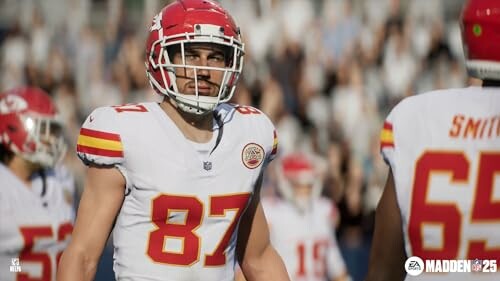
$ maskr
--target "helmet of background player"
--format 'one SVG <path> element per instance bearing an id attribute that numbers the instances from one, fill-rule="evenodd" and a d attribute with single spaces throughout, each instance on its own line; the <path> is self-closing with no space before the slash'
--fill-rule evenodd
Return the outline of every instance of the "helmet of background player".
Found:
<path id="1" fill-rule="evenodd" d="M 240 31 L 229 13 L 217 3 L 206 0 L 178 0 L 163 8 L 159 14 L 154 17 L 147 41 L 146 52 L 146 72 L 151 85 L 156 92 L 170 97 L 180 109 L 188 113 L 200 115 L 210 112 L 220 103 L 228 102 L 234 93 L 243 65 L 244 48 L 240 35 Z M 195 79 L 195 95 L 179 92 L 176 80 L 176 72 L 178 68 L 194 70 L 194 80 L 201 70 L 222 71 L 222 80 L 219 90 L 218 95 L 213 97 L 200 95 L 197 87 L 198 83 Z M 225 67 L 214 67 L 187 65 L 184 52 L 186 45 L 192 43 L 202 43 L 217 44 L 227 51 Z M 180 52 L 184 63 L 176 64 L 172 63 L 173 49 Z"/>
<path id="2" fill-rule="evenodd" d="M 66 145 L 64 140 L 62 124 L 57 113 L 55 106 L 48 94 L 37 88 L 17 88 L 0 94 L 0 144 L 17 155 L 33 163 L 41 165 L 43 167 L 52 167 L 62 158 L 66 150 Z"/>
<path id="3" fill-rule="evenodd" d="M 466 60 L 466 65 L 469 75 L 482 79 L 496 80 L 500 80 L 500 1 L 496 0 L 469 0 L 463 7 L 461 18 L 462 38 Z"/>
<path id="4" fill-rule="evenodd" d="M 313 200 L 320 196 L 323 186 L 321 177 L 311 158 L 301 153 L 294 153 L 284 156 L 278 163 L 277 173 L 278 177 L 278 190 L 283 197 L 291 202 L 303 212 L 311 206 Z"/>

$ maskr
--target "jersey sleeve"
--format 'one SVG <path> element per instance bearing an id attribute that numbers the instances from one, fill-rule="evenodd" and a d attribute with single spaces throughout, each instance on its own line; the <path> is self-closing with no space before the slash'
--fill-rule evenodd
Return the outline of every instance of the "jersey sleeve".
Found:
<path id="1" fill-rule="evenodd" d="M 77 153 L 79 158 L 87 165 L 93 164 L 103 166 L 109 166 L 121 164 L 124 162 L 124 150 L 121 136 L 117 128 L 117 122 L 115 113 L 111 107 L 104 107 L 94 110 L 87 118 L 81 128 L 77 143 Z"/>
<path id="2" fill-rule="evenodd" d="M 394 161 L 395 145 L 396 145 L 394 135 L 394 131 L 395 127 L 394 125 L 395 117 L 397 113 L 397 107 L 393 109 L 384 122 L 380 135 L 380 151 L 383 158 L 386 163 L 391 166 Z"/>
<path id="3" fill-rule="evenodd" d="M 268 117 L 262 113 L 263 117 L 263 123 L 264 123 L 263 127 L 265 139 L 265 153 L 266 155 L 264 164 L 267 165 L 273 160 L 274 160 L 278 152 L 278 136 L 277 131 L 274 125 Z"/>
<path id="4" fill-rule="evenodd" d="M 249 131 L 255 132 L 258 131 L 258 142 L 262 147 L 265 153 L 264 166 L 268 165 L 276 156 L 278 152 L 278 135 L 274 125 L 267 115 L 258 109 L 251 106 L 233 104 L 231 105 L 226 105 L 220 108 L 225 109 L 230 108 L 233 113 L 241 120 L 245 120 L 243 123 L 245 128 Z"/>

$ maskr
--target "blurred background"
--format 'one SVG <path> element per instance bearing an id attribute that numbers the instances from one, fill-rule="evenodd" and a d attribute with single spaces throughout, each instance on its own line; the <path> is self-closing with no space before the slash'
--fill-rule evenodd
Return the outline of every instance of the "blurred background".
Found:
<path id="1" fill-rule="evenodd" d="M 458 19 L 463 0 L 221 0 L 222 4 L 230 11 L 241 28 L 246 47 L 244 74 L 233 102 L 257 106 L 268 115 L 277 127 L 281 154 L 299 150 L 313 155 L 323 171 L 325 185 L 324 194 L 337 204 L 340 216 L 337 234 L 339 245 L 353 280 L 362 280 L 366 274 L 373 223 L 373 214 L 386 179 L 388 169 L 379 155 L 379 133 L 384 119 L 392 107 L 404 97 L 435 89 L 461 87 L 468 85 L 464 66 Z M 43 88 L 54 97 L 67 125 L 67 139 L 71 148 L 64 162 L 75 175 L 78 193 L 81 193 L 84 167 L 76 157 L 75 148 L 80 125 L 94 107 L 160 99 L 149 86 L 144 69 L 145 42 L 153 15 L 171 1 L 151 0 L 0 0 L 0 92 L 24 84 Z M 112 248 L 108 246 L 103 256 L 96 280 L 113 280 L 112 265 Z M 265 182 L 265 196 L 274 196 L 276 177 L 270 171 Z"/>

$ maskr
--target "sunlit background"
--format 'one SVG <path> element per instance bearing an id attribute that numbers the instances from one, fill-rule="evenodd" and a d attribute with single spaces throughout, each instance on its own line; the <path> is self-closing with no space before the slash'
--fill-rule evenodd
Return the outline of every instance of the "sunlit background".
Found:
<path id="1" fill-rule="evenodd" d="M 373 214 L 387 176 L 387 168 L 379 156 L 378 137 L 383 120 L 391 108 L 404 97 L 435 89 L 461 87 L 468 84 L 464 67 L 458 20 L 463 0 L 220 0 L 232 14 L 241 28 L 246 47 L 244 74 L 233 102 L 257 106 L 270 116 L 278 131 L 281 155 L 299 150 L 315 155 L 319 165 L 324 167 L 325 193 L 337 204 L 341 218 L 337 231 L 340 247 L 353 280 L 362 280 L 366 272 L 373 225 Z M 145 41 L 152 17 L 169 1 L 149 0 L 0 0 L 0 92 L 23 84 L 42 87 L 55 98 L 67 127 L 67 139 L 71 148 L 64 162 L 75 175 L 78 193 L 81 193 L 84 167 L 76 157 L 75 146 L 80 125 L 94 107 L 160 99 L 149 87 L 144 68 Z M 112 280 L 112 248 L 107 246 L 96 280 Z M 265 182 L 265 196 L 273 196 L 276 182 L 271 169 Z"/>

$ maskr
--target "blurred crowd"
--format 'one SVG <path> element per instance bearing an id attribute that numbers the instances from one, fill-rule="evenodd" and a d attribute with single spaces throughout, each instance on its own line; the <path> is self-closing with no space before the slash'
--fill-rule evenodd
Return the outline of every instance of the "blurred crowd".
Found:
<path id="1" fill-rule="evenodd" d="M 379 133 L 383 120 L 392 107 L 404 97 L 434 89 L 462 87 L 468 83 L 464 66 L 458 19 L 463 0 L 220 0 L 240 25 L 246 46 L 244 74 L 234 99 L 236 103 L 253 105 L 264 111 L 276 125 L 279 137 L 281 154 L 299 150 L 314 155 L 322 169 L 325 183 L 324 194 L 334 200 L 338 207 L 341 219 L 338 228 L 339 243 L 351 276 L 359 281 L 365 274 L 373 224 L 373 213 L 386 180 L 387 169 L 379 154 Z M 55 98 L 68 129 L 67 138 L 71 148 L 64 162 L 74 172 L 80 189 L 83 169 L 74 152 L 79 128 L 84 118 L 94 107 L 160 99 L 149 86 L 144 69 L 145 41 L 153 14 L 170 1 L 150 0 L 0 0 L 0 91 L 27 84 L 42 87 Z M 276 182 L 272 172 L 265 182 L 267 196 L 273 196 Z"/>

